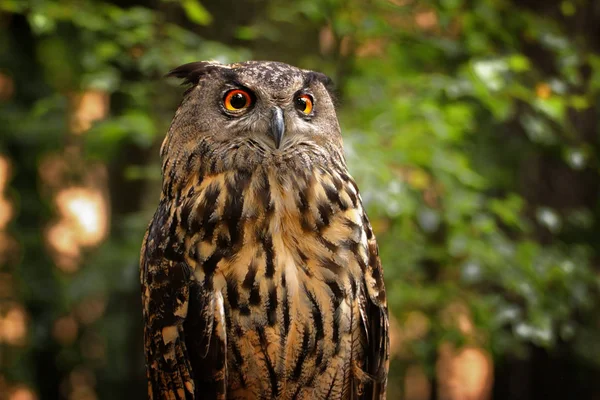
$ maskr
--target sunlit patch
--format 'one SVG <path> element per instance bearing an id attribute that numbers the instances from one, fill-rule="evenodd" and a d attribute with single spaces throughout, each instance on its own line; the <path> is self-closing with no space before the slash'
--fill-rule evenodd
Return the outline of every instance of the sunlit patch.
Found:
<path id="1" fill-rule="evenodd" d="M 46 233 L 47 241 L 53 253 L 53 257 L 55 262 L 59 268 L 66 272 L 73 272 L 77 270 L 80 256 L 80 251 L 75 234 L 67 222 L 61 221 L 49 227 Z"/>
<path id="2" fill-rule="evenodd" d="M 103 297 L 92 297 L 84 300 L 76 307 L 76 315 L 79 321 L 87 325 L 91 324 L 98 320 L 104 314 L 106 307 L 106 299 Z"/>
<path id="3" fill-rule="evenodd" d="M 57 219 L 49 225 L 46 231 L 46 241 L 56 265 L 65 272 L 72 272 L 77 271 L 81 256 L 81 247 L 96 246 L 107 236 L 109 218 L 108 201 L 106 196 L 100 188 L 104 187 L 107 179 L 106 167 L 100 164 L 89 166 L 80 177 L 83 182 L 83 186 L 63 188 L 73 173 L 73 168 L 66 160 L 79 157 L 77 149 L 66 149 L 64 155 L 54 154 L 48 154 L 39 165 L 39 172 L 44 189 L 50 192 L 49 195 L 53 195 L 58 212 Z"/>
<path id="4" fill-rule="evenodd" d="M 389 43 L 383 38 L 371 38 L 361 42 L 361 44 L 357 47 L 356 52 L 357 57 L 361 57 L 365 58 L 370 57 L 376 57 L 381 56 L 385 54 L 386 47 Z"/>
<path id="5" fill-rule="evenodd" d="M 439 355 L 436 367 L 440 394 L 445 398 L 465 398 L 484 399 L 489 398 L 493 380 L 493 365 L 489 353 L 482 348 L 475 345 L 457 348 L 452 343 L 443 343 L 439 348 Z M 477 330 L 473 323 L 470 309 L 466 303 L 459 301 L 453 301 L 441 311 L 439 320 L 444 328 L 448 330 L 459 330 L 470 343 L 482 343 L 485 339 L 481 333 Z"/>
<path id="6" fill-rule="evenodd" d="M 49 227 L 46 233 L 46 238 L 54 257 L 57 266 L 66 272 L 72 272 L 77 269 L 82 247 L 98 245 L 106 235 L 108 228 L 108 213 L 106 201 L 99 190 L 79 187 L 63 189 L 56 195 L 56 202 L 59 213 L 60 219 Z"/>
<path id="7" fill-rule="evenodd" d="M 69 345 L 75 342 L 77 338 L 79 330 L 79 325 L 73 316 L 67 315 L 56 320 L 53 326 L 52 335 L 56 341 L 65 346 Z"/>
<path id="8" fill-rule="evenodd" d="M 85 400 L 93 400 L 97 398 L 96 390 L 95 389 L 97 381 L 94 372 L 90 369 L 83 366 L 79 366 L 73 370 L 65 381 L 63 387 L 64 395 L 70 399 Z"/>
<path id="9" fill-rule="evenodd" d="M 412 400 L 429 400 L 431 397 L 431 384 L 422 366 L 418 365 L 414 365 L 407 368 L 404 379 L 404 398 Z"/>
<path id="10" fill-rule="evenodd" d="M 438 381 L 438 394 L 441 398 L 464 399 L 486 399 L 490 398 L 491 391 L 493 380 L 493 365 L 489 353 L 482 349 L 474 346 L 469 346 L 458 349 L 453 345 L 449 343 L 443 343 L 439 349 L 439 355 L 436 370 Z"/>
<path id="11" fill-rule="evenodd" d="M 549 84 L 545 83 L 546 82 L 541 82 L 536 85 L 535 90 L 536 96 L 540 98 L 545 100 L 551 97 L 552 93 L 552 89 Z"/>
<path id="12" fill-rule="evenodd" d="M 105 202 L 101 194 L 96 190 L 85 188 L 71 188 L 60 191 L 56 198 L 56 202 L 61 213 L 74 231 L 76 240 L 80 245 L 87 246 L 96 245 L 103 239 L 107 232 L 107 211 Z"/>
<path id="13" fill-rule="evenodd" d="M 29 388 L 25 386 L 20 385 L 10 390 L 8 398 L 8 400 L 37 400 L 38 398 L 34 392 Z"/>
<path id="14" fill-rule="evenodd" d="M 10 169 L 10 165 L 8 159 L 0 155 L 0 230 L 5 229 L 8 223 L 13 215 L 13 209 L 12 205 L 9 201 L 5 196 L 5 190 L 8 181 Z"/>
<path id="15" fill-rule="evenodd" d="M 415 22 L 418 27 L 424 30 L 430 30 L 438 26 L 438 18 L 436 13 L 432 9 L 427 11 L 420 12 L 415 15 Z"/>
<path id="16" fill-rule="evenodd" d="M 69 126 L 71 131 L 76 134 L 80 134 L 88 130 L 92 127 L 93 122 L 103 119 L 107 116 L 109 108 L 109 95 L 107 92 L 98 90 L 90 90 L 82 93 L 78 93 L 71 96 L 71 106 L 72 110 L 70 116 Z"/>
<path id="17" fill-rule="evenodd" d="M 10 169 L 10 163 L 8 159 L 7 158 L 0 155 L 0 192 L 4 190 L 8 181 Z"/>
<path id="18" fill-rule="evenodd" d="M 0 229 L 5 229 L 8 223 L 12 217 L 13 211 L 11 203 L 6 199 L 0 197 Z"/>
<path id="19" fill-rule="evenodd" d="M 323 27 L 319 33 L 319 48 L 321 53 L 325 55 L 327 54 L 331 54 L 334 49 L 335 45 L 335 36 L 331 25 L 326 25 L 328 26 Z"/>
<path id="20" fill-rule="evenodd" d="M 26 343 L 27 327 L 27 316 L 24 308 L 20 305 L 15 303 L 15 304 L 8 305 L 5 312 L 0 312 L 0 341 L 14 346 L 21 346 Z"/>
<path id="21" fill-rule="evenodd" d="M 10 161 L 5 157 L 0 154 L 0 266 L 5 265 L 15 258 L 19 247 L 15 239 L 5 231 L 9 222 L 13 216 L 13 206 L 6 196 L 6 189 L 10 174 Z M 5 343 L 12 346 L 22 346 L 26 344 L 27 332 L 27 315 L 25 309 L 19 304 L 15 302 L 5 302 L 0 304 L 0 344 Z M 11 299 L 14 295 L 14 280 L 12 274 L 4 271 L 0 273 L 0 299 Z"/>

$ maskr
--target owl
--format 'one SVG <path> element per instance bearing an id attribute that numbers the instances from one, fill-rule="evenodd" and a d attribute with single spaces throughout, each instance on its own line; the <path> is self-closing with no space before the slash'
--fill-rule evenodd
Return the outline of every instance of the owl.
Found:
<path id="1" fill-rule="evenodd" d="M 163 182 L 160 202 L 145 236 L 141 254 L 141 272 L 146 366 L 150 399 L 385 399 L 388 365 L 388 316 L 382 271 L 377 244 L 358 189 L 347 169 L 329 78 L 323 74 L 276 62 L 251 61 L 233 64 L 199 62 L 183 65 L 169 73 L 189 85 L 161 148 Z"/>

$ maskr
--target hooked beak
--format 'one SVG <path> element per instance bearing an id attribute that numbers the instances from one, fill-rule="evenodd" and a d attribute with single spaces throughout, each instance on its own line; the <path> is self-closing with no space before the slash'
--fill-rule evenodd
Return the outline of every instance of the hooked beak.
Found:
<path id="1" fill-rule="evenodd" d="M 272 110 L 272 116 L 270 128 L 270 132 L 275 142 L 276 148 L 279 149 L 285 130 L 285 126 L 283 112 L 280 107 L 274 107 Z"/>

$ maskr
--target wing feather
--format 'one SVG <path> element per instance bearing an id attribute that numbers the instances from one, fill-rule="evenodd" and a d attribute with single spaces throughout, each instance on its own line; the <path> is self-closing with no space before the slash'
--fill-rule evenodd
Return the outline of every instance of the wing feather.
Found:
<path id="1" fill-rule="evenodd" d="M 223 302 L 216 298 L 213 292 L 204 289 L 202 283 L 196 280 L 192 269 L 184 259 L 181 241 L 176 235 L 178 220 L 165 201 L 161 202 L 144 240 L 140 262 L 143 303 L 144 307 L 145 351 L 149 399 L 225 399 L 226 370 L 225 366 L 226 342 L 225 338 Z"/>
<path id="2" fill-rule="evenodd" d="M 363 222 L 367 237 L 368 253 L 369 261 L 365 271 L 359 298 L 361 313 L 362 324 L 366 341 L 365 363 L 362 370 L 366 376 L 358 377 L 359 385 L 363 387 L 357 399 L 385 399 L 386 395 L 387 377 L 389 366 L 389 323 L 386 296 L 383 278 L 383 272 L 379 255 L 377 243 L 366 215 L 364 215 Z"/>

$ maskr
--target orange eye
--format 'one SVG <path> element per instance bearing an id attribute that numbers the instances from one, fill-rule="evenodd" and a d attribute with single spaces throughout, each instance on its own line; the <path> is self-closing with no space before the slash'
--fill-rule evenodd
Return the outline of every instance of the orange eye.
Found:
<path id="1" fill-rule="evenodd" d="M 311 113 L 313 109 L 313 101 L 312 96 L 311 96 L 307 94 L 303 94 L 299 96 L 298 96 L 295 101 L 295 106 L 298 110 L 307 115 L 311 114 Z"/>
<path id="2" fill-rule="evenodd" d="M 239 111 L 246 108 L 250 106 L 252 102 L 252 99 L 249 93 L 243 90 L 239 89 L 235 89 L 228 92 L 225 96 L 224 101 L 224 105 L 227 111 Z"/>

